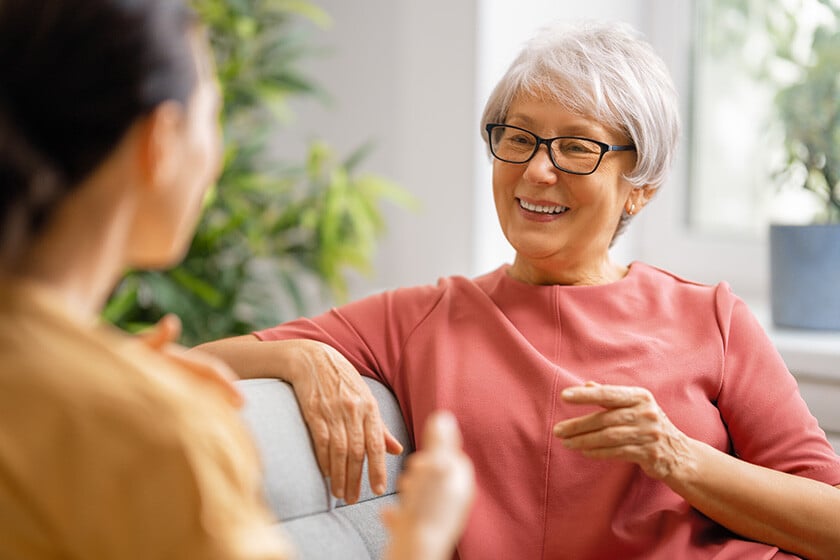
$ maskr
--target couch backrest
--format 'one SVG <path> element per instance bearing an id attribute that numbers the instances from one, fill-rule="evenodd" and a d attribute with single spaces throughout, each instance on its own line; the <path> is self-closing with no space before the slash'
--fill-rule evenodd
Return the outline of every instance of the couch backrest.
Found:
<path id="1" fill-rule="evenodd" d="M 395 500 L 396 481 L 406 454 L 411 451 L 408 435 L 397 401 L 385 386 L 372 379 L 364 378 L 378 402 L 383 419 L 392 433 L 400 440 L 406 451 L 398 457 L 387 456 L 388 486 L 384 496 L 375 496 L 370 489 L 365 465 L 361 495 L 358 503 L 349 505 L 332 497 L 318 467 L 310 437 L 291 386 L 275 379 L 255 379 L 241 381 L 237 384 L 247 400 L 242 414 L 253 435 L 263 463 L 266 498 L 270 507 L 281 523 L 283 532 L 294 542 L 301 560 L 372 560 L 380 558 L 387 536 L 379 516 L 380 507 Z"/>

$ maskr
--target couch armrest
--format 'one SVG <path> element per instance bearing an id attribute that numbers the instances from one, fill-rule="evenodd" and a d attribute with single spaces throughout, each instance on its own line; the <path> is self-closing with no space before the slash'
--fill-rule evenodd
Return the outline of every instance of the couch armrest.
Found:
<path id="1" fill-rule="evenodd" d="M 330 496 L 327 485 L 319 470 L 309 434 L 291 386 L 277 379 L 253 379 L 236 382 L 246 401 L 242 415 L 253 436 L 263 464 L 266 499 L 271 509 L 298 550 L 302 559 L 374 559 L 380 557 L 387 537 L 379 517 L 380 507 L 394 500 L 396 480 L 406 455 L 412 449 L 397 400 L 385 386 L 373 379 L 364 378 L 378 402 L 383 419 L 391 432 L 403 444 L 405 451 L 401 456 L 388 456 L 386 462 L 388 477 L 387 490 L 383 496 L 375 496 L 370 489 L 367 477 L 367 463 L 364 468 L 362 490 L 358 504 L 349 505 Z"/>

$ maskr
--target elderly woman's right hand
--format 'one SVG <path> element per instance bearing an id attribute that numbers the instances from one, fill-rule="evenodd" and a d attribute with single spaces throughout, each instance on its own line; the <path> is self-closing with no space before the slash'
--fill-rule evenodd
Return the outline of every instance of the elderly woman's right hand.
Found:
<path id="1" fill-rule="evenodd" d="M 332 494 L 351 504 L 359 499 L 363 460 L 368 457 L 368 472 L 371 489 L 378 494 L 384 493 L 386 486 L 385 453 L 400 454 L 403 447 L 382 422 L 377 402 L 359 373 L 345 357 L 329 345 L 309 340 L 291 340 L 282 342 L 295 357 L 293 370 L 287 377 L 292 385 L 311 435 L 318 462 L 323 474 L 330 478 Z"/>

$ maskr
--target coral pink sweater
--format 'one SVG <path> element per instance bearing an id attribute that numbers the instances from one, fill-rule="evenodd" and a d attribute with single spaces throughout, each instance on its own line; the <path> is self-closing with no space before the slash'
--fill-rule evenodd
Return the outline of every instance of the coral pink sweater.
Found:
<path id="1" fill-rule="evenodd" d="M 740 539 L 703 515 L 665 485 L 647 477 L 634 463 L 591 460 L 565 448 L 551 434 L 555 422 L 593 410 L 561 402 L 560 390 L 592 380 L 605 384 L 640 386 L 649 389 L 674 424 L 687 435 L 750 462 L 835 485 L 840 484 L 840 462 L 800 396 L 795 381 L 759 324 L 727 285 L 701 286 L 637 261 L 623 280 L 600 286 L 533 286 L 509 278 L 506 266 L 477 279 L 443 278 L 437 285 L 394 290 L 344 306 L 312 319 L 301 319 L 256 333 L 262 340 L 306 338 L 324 341 L 341 351 L 362 374 L 376 378 L 391 387 L 401 405 L 409 430 L 418 435 L 427 415 L 436 408 L 450 409 L 460 421 L 466 451 L 475 463 L 479 491 L 471 518 L 458 550 L 463 560 L 503 559 L 755 559 L 791 557 L 773 547 Z"/>

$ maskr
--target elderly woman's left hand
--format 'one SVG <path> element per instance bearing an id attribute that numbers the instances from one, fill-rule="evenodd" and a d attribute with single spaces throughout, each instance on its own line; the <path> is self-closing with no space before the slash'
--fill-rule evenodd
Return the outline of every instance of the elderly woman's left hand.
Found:
<path id="1" fill-rule="evenodd" d="M 571 404 L 584 404 L 602 406 L 604 410 L 565 420 L 554 425 L 554 435 L 562 439 L 566 448 L 579 451 L 587 457 L 599 459 L 615 459 L 637 463 L 647 475 L 658 480 L 665 479 L 690 460 L 690 447 L 688 437 L 677 429 L 667 417 L 648 390 L 638 387 L 601 385 L 589 381 L 585 386 L 569 387 L 562 392 L 563 400 Z"/>

